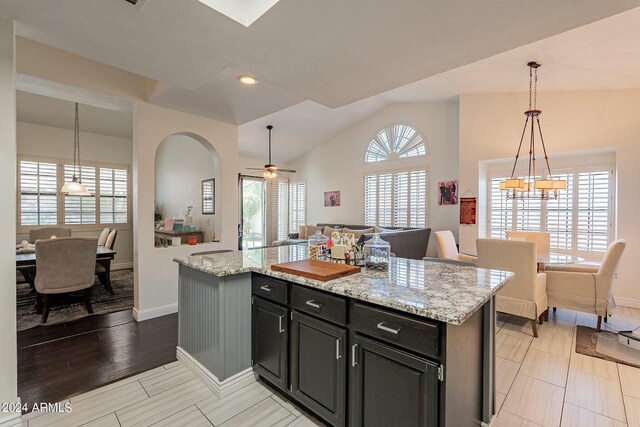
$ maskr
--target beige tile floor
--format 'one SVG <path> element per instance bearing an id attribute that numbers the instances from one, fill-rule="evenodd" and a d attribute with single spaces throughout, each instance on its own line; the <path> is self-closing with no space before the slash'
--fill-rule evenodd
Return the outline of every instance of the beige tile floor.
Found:
<path id="1" fill-rule="evenodd" d="M 499 412 L 494 425 L 501 427 L 523 426 L 584 427 L 616 426 L 640 427 L 640 369 L 581 355 L 575 352 L 575 324 L 595 326 L 595 316 L 558 309 L 539 329 L 539 338 L 533 339 L 528 322 L 509 316 L 499 316 L 497 340 L 497 393 Z M 272 426 L 318 426 L 316 421 L 261 383 L 256 382 L 223 399 L 218 399 L 184 367 L 176 362 L 70 399 L 73 411 L 69 413 L 29 414 L 23 417 L 23 427 L 53 426 L 242 426 L 249 425 Z M 607 326 L 614 329 L 632 329 L 640 325 L 640 310 L 619 307 Z"/>
<path id="2" fill-rule="evenodd" d="M 559 309 L 539 329 L 539 338 L 533 338 L 528 321 L 509 316 L 499 315 L 498 320 L 496 379 L 499 411 L 495 424 L 500 427 L 515 426 L 587 427 L 614 426 L 640 427 L 640 369 L 581 355 L 575 352 L 575 324 L 595 327 L 596 316 Z M 615 310 L 606 327 L 615 330 L 635 329 L 640 323 L 640 310 L 620 307 Z"/>

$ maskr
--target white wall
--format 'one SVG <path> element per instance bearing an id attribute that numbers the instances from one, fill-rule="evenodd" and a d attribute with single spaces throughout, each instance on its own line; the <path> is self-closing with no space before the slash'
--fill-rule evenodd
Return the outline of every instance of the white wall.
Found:
<path id="1" fill-rule="evenodd" d="M 17 122 L 17 142 L 19 155 L 39 156 L 47 158 L 67 159 L 72 163 L 74 130 L 53 127 L 30 123 Z M 85 132 L 80 132 L 81 148 L 81 160 L 119 164 L 128 166 L 131 170 L 132 160 L 132 140 L 130 139 Z M 114 261 L 113 268 L 125 267 L 131 269 L 133 260 L 133 242 L 132 227 L 119 229 L 115 249 L 117 253 Z M 98 237 L 101 231 L 97 226 L 95 230 L 74 231 L 74 235 L 85 237 Z M 20 233 L 16 235 L 18 241 L 28 238 L 28 233 Z M 130 196 L 128 212 L 131 219 L 132 205 Z"/>
<path id="2" fill-rule="evenodd" d="M 315 148 L 290 165 L 299 171 L 292 180 L 307 180 L 307 222 L 311 224 L 322 222 L 364 224 L 364 174 L 377 168 L 400 169 L 412 167 L 426 167 L 428 171 L 428 225 L 433 231 L 448 229 L 457 234 L 459 218 L 459 205 L 437 206 L 438 197 L 437 180 L 455 180 L 458 176 L 458 104 L 454 102 L 430 102 L 426 103 L 400 103 L 391 105 L 365 119 Z M 425 141 L 427 153 L 424 157 L 398 160 L 381 165 L 364 165 L 364 155 L 369 143 L 378 131 L 391 124 L 406 123 L 416 128 Z M 341 207 L 325 207 L 323 203 L 324 191 L 341 190 Z M 435 256 L 435 247 L 431 242 L 427 254 Z M 460 195 L 467 187 L 460 186 Z"/>
<path id="3" fill-rule="evenodd" d="M 540 118 L 548 151 L 552 154 L 579 152 L 587 150 L 616 151 L 617 177 L 617 237 L 627 239 L 628 246 L 621 263 L 618 280 L 614 284 L 613 292 L 618 303 L 640 307 L 640 289 L 637 285 L 637 279 L 640 275 L 640 265 L 636 262 L 640 254 L 640 229 L 637 218 L 640 207 L 640 193 L 637 189 L 637 184 L 640 180 L 640 169 L 637 164 L 640 154 L 640 121 L 637 117 L 640 106 L 640 90 L 625 90 L 621 91 L 589 91 L 541 93 L 539 97 L 539 106 L 543 113 Z M 471 188 L 482 196 L 486 193 L 480 177 L 483 173 L 478 166 L 480 161 L 513 157 L 521 134 L 528 95 L 524 93 L 511 94 L 469 94 L 460 96 L 460 188 Z M 478 226 L 460 226 L 461 250 L 474 251 L 475 237 L 481 236 L 486 222 L 485 208 L 481 206 L 479 210 Z M 602 156 L 605 162 L 610 153 Z M 553 172 L 554 162 L 552 157 L 551 166 Z"/>
<path id="4" fill-rule="evenodd" d="M 16 228 L 16 204 L 15 200 L 16 176 L 16 112 L 14 21 L 0 17 L 0 145 L 2 152 L 0 159 L 0 174 L 3 184 L 0 188 L 0 197 L 3 201 L 0 216 L 0 227 L 7 236 L 14 236 Z M 0 282 L 5 286 L 0 286 L 0 400 L 0 402 L 11 403 L 17 402 L 17 354 L 16 331 L 16 297 L 14 284 L 15 276 L 15 253 L 11 243 L 5 237 L 5 243 L 0 248 Z M 20 425 L 20 413 L 0 413 L 0 424 L 13 425 Z"/>
<path id="5" fill-rule="evenodd" d="M 133 173 L 134 236 L 134 261 L 137 268 L 134 272 L 136 295 L 134 314 L 139 321 L 144 319 L 177 311 L 178 267 L 172 260 L 176 257 L 185 256 L 195 251 L 237 248 L 238 200 L 238 153 L 237 126 L 151 105 L 144 102 L 134 104 Z M 216 210 L 216 225 L 219 229 L 220 242 L 203 244 L 195 247 L 187 245 L 165 248 L 154 248 L 154 237 L 155 155 L 158 147 L 165 138 L 175 134 L 184 134 L 201 139 L 210 152 L 215 150 L 220 160 L 219 184 L 216 195 L 218 206 Z"/>
<path id="6" fill-rule="evenodd" d="M 198 227 L 204 234 L 204 242 L 210 242 L 216 231 L 216 215 L 202 215 L 202 206 L 201 183 L 204 179 L 216 178 L 216 187 L 218 187 L 220 166 L 218 156 L 212 156 L 202 144 L 195 139 L 182 135 L 174 135 L 167 138 L 157 149 L 155 168 L 156 177 L 155 186 L 155 197 L 157 206 L 163 218 L 183 218 L 186 214 L 188 206 L 194 207 L 190 215 L 193 219 L 193 225 Z M 220 203 L 216 203 L 216 213 L 222 207 Z"/>

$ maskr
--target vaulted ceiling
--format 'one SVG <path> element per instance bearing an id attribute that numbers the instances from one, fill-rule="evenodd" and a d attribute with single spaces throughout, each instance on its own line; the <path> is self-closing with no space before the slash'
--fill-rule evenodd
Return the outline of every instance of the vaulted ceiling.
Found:
<path id="1" fill-rule="evenodd" d="M 383 94 L 406 85 L 402 98 L 428 98 L 439 91 L 438 86 L 411 84 L 567 31 L 640 6 L 640 0 L 581 0 L 578 5 L 574 0 L 540 0 L 533 2 L 498 0 L 487 2 L 471 0 L 280 0 L 248 27 L 195 0 L 140 0 L 135 6 L 124 0 L 0 0 L 0 14 L 16 19 L 19 35 L 132 72 L 158 80 L 161 84 L 148 101 L 154 104 L 241 125 L 240 132 L 241 152 L 255 154 L 256 143 L 263 144 L 263 125 L 276 117 L 287 118 L 274 131 L 274 156 L 281 150 L 288 161 L 309 148 L 304 141 L 298 149 L 296 142 L 315 128 L 318 135 L 325 135 L 324 128 L 335 130 L 363 114 L 373 111 L 398 96 Z M 236 76 L 244 73 L 255 75 L 260 82 L 254 86 L 242 86 Z M 293 149 L 282 146 L 287 129 L 298 129 L 287 142 Z M 521 72 L 519 64 L 508 64 L 506 69 Z M 483 83 L 489 81 L 490 74 L 483 77 Z"/>

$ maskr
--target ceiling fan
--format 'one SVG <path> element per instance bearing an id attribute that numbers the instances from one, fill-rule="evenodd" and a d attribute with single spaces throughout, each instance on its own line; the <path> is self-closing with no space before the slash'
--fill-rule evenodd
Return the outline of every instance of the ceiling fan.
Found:
<path id="1" fill-rule="evenodd" d="M 271 155 L 271 132 L 274 127 L 271 125 L 266 126 L 269 133 L 269 145 L 268 164 L 265 165 L 264 168 L 246 168 L 249 170 L 263 170 L 263 177 L 266 179 L 271 179 L 275 178 L 283 172 L 291 173 L 295 173 L 297 171 L 290 169 L 280 169 L 276 166 L 272 164 Z"/>

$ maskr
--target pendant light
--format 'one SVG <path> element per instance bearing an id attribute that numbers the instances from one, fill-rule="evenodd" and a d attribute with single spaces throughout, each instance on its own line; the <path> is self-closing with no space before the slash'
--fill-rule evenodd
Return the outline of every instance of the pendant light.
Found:
<path id="1" fill-rule="evenodd" d="M 537 69 L 542 65 L 533 61 L 526 64 L 529 68 L 529 108 L 525 113 L 526 119 L 510 178 L 500 184 L 500 190 L 506 191 L 507 197 L 513 199 L 536 198 L 547 200 L 552 193 L 557 199 L 558 191 L 566 189 L 566 181 L 552 178 L 546 147 L 543 139 L 539 117 L 542 111 L 537 108 Z M 522 178 L 515 176 L 518 161 L 527 130 L 529 130 L 529 150 L 528 173 L 526 177 Z M 535 153 L 536 143 L 536 129 L 539 136 L 547 171 L 547 179 L 536 179 L 536 157 Z"/>
<path id="2" fill-rule="evenodd" d="M 90 196 L 91 194 L 83 184 L 82 184 L 80 175 L 80 153 L 79 130 L 79 106 L 77 102 L 75 104 L 75 115 L 74 138 L 73 170 L 73 175 L 71 181 L 64 184 L 60 192 L 75 196 Z"/>

